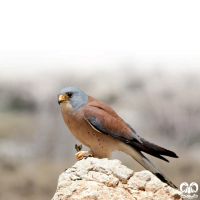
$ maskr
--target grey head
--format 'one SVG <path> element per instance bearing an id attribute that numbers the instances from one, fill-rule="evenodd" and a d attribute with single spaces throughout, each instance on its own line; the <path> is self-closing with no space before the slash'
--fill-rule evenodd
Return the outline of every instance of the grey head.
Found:
<path id="1" fill-rule="evenodd" d="M 70 87 L 72 86 L 61 89 L 59 93 L 58 94 L 59 98 L 58 103 L 61 104 L 59 103 L 64 103 L 69 102 L 71 104 L 72 108 L 76 110 L 79 109 L 88 102 L 88 95 L 84 93 L 81 89 L 74 87 Z"/>

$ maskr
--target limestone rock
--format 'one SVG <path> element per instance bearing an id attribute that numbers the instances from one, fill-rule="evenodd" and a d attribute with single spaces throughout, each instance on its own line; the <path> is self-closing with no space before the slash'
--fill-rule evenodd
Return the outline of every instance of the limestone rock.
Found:
<path id="1" fill-rule="evenodd" d="M 56 192 L 52 200 L 100 200 L 104 199 L 113 200 L 163 200 L 177 200 L 181 199 L 179 191 L 174 189 L 170 187 L 166 184 L 162 182 L 149 171 L 133 172 L 133 170 L 129 169 L 125 166 L 121 164 L 120 160 L 113 160 L 93 158 L 89 157 L 89 158 L 77 161 L 75 165 L 68 169 L 60 175 Z"/>

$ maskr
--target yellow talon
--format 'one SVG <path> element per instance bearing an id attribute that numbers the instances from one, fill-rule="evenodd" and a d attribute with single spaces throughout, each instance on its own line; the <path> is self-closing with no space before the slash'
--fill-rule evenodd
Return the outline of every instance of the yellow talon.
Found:
<path id="1" fill-rule="evenodd" d="M 79 160 L 83 159 L 84 155 L 87 154 L 92 154 L 92 153 L 91 149 L 90 151 L 80 151 L 75 154 L 76 158 Z"/>
<path id="2" fill-rule="evenodd" d="M 83 158 L 84 154 L 81 150 L 80 152 L 76 153 L 75 155 L 78 160 L 81 160 Z"/>

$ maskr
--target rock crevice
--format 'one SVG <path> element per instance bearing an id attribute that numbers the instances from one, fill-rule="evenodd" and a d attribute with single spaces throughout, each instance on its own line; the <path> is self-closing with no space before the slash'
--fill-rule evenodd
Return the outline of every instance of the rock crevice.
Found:
<path id="1" fill-rule="evenodd" d="M 181 195 L 180 191 L 174 189 L 162 182 L 150 172 L 145 170 L 140 172 L 134 172 L 130 169 L 125 166 L 118 160 L 98 159 L 89 157 L 89 158 L 78 161 L 72 167 L 68 169 L 60 175 L 56 192 L 52 200 L 100 200 L 104 199 L 115 200 L 169 200 L 176 200 L 181 199 Z"/>

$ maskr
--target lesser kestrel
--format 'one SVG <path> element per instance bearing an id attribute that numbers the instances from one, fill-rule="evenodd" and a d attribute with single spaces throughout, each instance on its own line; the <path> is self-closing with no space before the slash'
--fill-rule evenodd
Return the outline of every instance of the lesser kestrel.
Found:
<path id="1" fill-rule="evenodd" d="M 78 159 L 82 159 L 85 154 L 91 154 L 95 157 L 102 158 L 109 158 L 112 152 L 116 150 L 124 152 L 129 155 L 133 158 L 145 168 L 150 171 L 155 175 L 162 181 L 176 189 L 178 188 L 165 176 L 140 152 L 144 152 L 168 162 L 170 162 L 162 155 L 177 158 L 178 156 L 173 152 L 149 142 L 143 138 L 136 134 L 133 128 L 122 119 L 118 115 L 113 109 L 104 103 L 95 99 L 88 95 L 78 88 L 74 87 L 66 87 L 59 92 L 58 97 L 58 102 L 61 106 L 62 114 L 64 121 L 73 135 L 83 144 L 91 149 L 90 151 L 81 151 L 75 154 Z"/>

